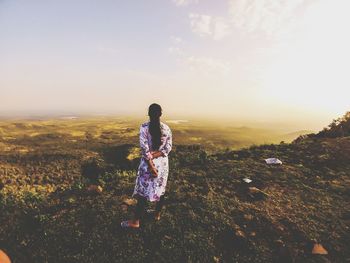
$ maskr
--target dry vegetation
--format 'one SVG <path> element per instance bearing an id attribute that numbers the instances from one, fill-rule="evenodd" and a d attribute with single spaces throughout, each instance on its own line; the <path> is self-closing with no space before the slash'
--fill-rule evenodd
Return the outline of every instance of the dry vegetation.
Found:
<path id="1" fill-rule="evenodd" d="M 350 239 L 350 136 L 323 137 L 313 136 L 298 139 L 295 143 L 269 144 L 242 149 L 231 149 L 272 140 L 267 133 L 249 129 L 201 127 L 187 123 L 173 126 L 175 145 L 170 157 L 171 171 L 167 188 L 166 207 L 160 222 L 154 222 L 145 216 L 143 226 L 138 230 L 122 230 L 119 226 L 120 221 L 132 215 L 133 206 L 126 207 L 120 204 L 132 193 L 139 159 L 137 144 L 138 121 L 100 118 L 81 120 L 19 121 L 2 121 L 0 127 L 0 248 L 6 251 L 15 262 L 213 262 L 345 262 L 350 260 L 350 250 L 348 246 Z M 321 243 L 329 254 L 324 256 L 310 254 L 315 242 Z M 283 161 L 282 166 L 270 166 L 264 163 L 264 158 L 277 157 Z M 98 184 L 103 187 L 103 192 L 98 194 L 89 193 L 86 189 L 89 184 Z M 248 190 L 253 186 L 261 190 L 257 195 Z M 249 185 L 241 180 L 245 177 L 253 179 Z"/>

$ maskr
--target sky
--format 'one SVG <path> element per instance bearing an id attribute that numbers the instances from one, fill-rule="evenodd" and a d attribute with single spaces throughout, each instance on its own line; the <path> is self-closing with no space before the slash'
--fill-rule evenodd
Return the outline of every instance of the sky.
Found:
<path id="1" fill-rule="evenodd" d="M 148 104 L 156 102 L 162 105 L 165 116 L 186 119 L 197 117 L 212 119 L 243 120 L 259 123 L 293 123 L 297 128 L 314 129 L 321 128 L 350 110 L 350 17 L 348 13 L 350 1 L 345 0 L 115 0 L 0 0 L 0 91 L 1 97 L 0 114 L 29 113 L 51 113 L 126 114 L 145 116 Z"/>

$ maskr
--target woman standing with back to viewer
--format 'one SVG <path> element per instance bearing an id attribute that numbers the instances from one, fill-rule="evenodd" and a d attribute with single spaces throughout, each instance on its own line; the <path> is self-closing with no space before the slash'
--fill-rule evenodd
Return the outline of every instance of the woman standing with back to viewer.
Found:
<path id="1" fill-rule="evenodd" d="M 150 105 L 148 111 L 149 121 L 142 124 L 140 128 L 140 145 L 142 154 L 140 163 L 137 174 L 136 182 L 133 195 L 137 200 L 134 220 L 121 221 L 121 226 L 125 228 L 138 228 L 140 225 L 140 219 L 147 203 L 147 201 L 156 202 L 155 215 L 155 220 L 160 220 L 160 215 L 164 202 L 164 195 L 169 172 L 168 155 L 172 148 L 172 134 L 170 129 L 167 125 L 160 121 L 162 110 L 160 105 L 154 103 Z"/>

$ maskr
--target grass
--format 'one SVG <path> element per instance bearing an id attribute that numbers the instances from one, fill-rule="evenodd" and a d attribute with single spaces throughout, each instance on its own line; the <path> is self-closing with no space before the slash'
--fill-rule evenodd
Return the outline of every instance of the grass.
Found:
<path id="1" fill-rule="evenodd" d="M 119 227 L 120 221 L 132 217 L 134 206 L 123 209 L 122 200 L 130 196 L 133 190 L 138 162 L 137 137 L 129 137 L 124 131 L 133 127 L 123 126 L 118 133 L 101 133 L 103 138 L 97 136 L 75 137 L 76 142 L 72 143 L 68 127 L 56 129 L 62 124 L 50 121 L 47 128 L 40 126 L 41 136 L 25 136 L 25 131 L 13 131 L 11 140 L 4 139 L 0 142 L 12 147 L 29 147 L 31 151 L 23 152 L 16 150 L 0 152 L 0 248 L 6 251 L 14 262 L 186 262 L 345 262 L 350 259 L 349 239 L 350 215 L 350 138 L 310 138 L 291 144 L 269 144 L 236 150 L 219 150 L 214 153 L 205 146 L 176 144 L 170 155 L 170 173 L 166 195 L 166 205 L 160 221 L 156 222 L 145 216 L 140 230 L 124 230 Z M 103 186 L 104 190 L 100 195 L 85 191 L 92 178 L 82 175 L 82 170 L 97 165 L 96 182 Z M 255 197 L 248 194 L 248 187 L 242 180 L 245 176 L 253 180 L 252 185 L 264 191 L 268 195 Z M 324 256 L 310 254 L 315 241 L 321 243 L 330 254 Z M 267 166 L 263 160 L 268 157 L 277 157 L 283 161 L 283 166 Z M 76 125 L 101 130 L 87 121 Z M 28 129 L 27 125 L 16 124 L 16 129 Z"/>

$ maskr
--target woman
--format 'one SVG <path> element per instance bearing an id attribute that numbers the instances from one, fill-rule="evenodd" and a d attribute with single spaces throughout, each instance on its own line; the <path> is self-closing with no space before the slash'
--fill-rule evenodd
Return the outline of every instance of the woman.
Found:
<path id="1" fill-rule="evenodd" d="M 155 215 L 156 220 L 160 220 L 160 215 L 164 202 L 164 196 L 169 170 L 168 159 L 168 155 L 172 148 L 172 134 L 170 128 L 159 120 L 162 114 L 162 110 L 160 105 L 154 103 L 149 106 L 148 113 L 150 121 L 141 125 L 140 132 L 141 161 L 139 166 L 133 195 L 137 200 L 137 205 L 135 211 L 135 219 L 121 222 L 122 227 L 138 228 L 140 225 L 140 219 L 147 203 L 147 201 L 156 202 Z"/>

